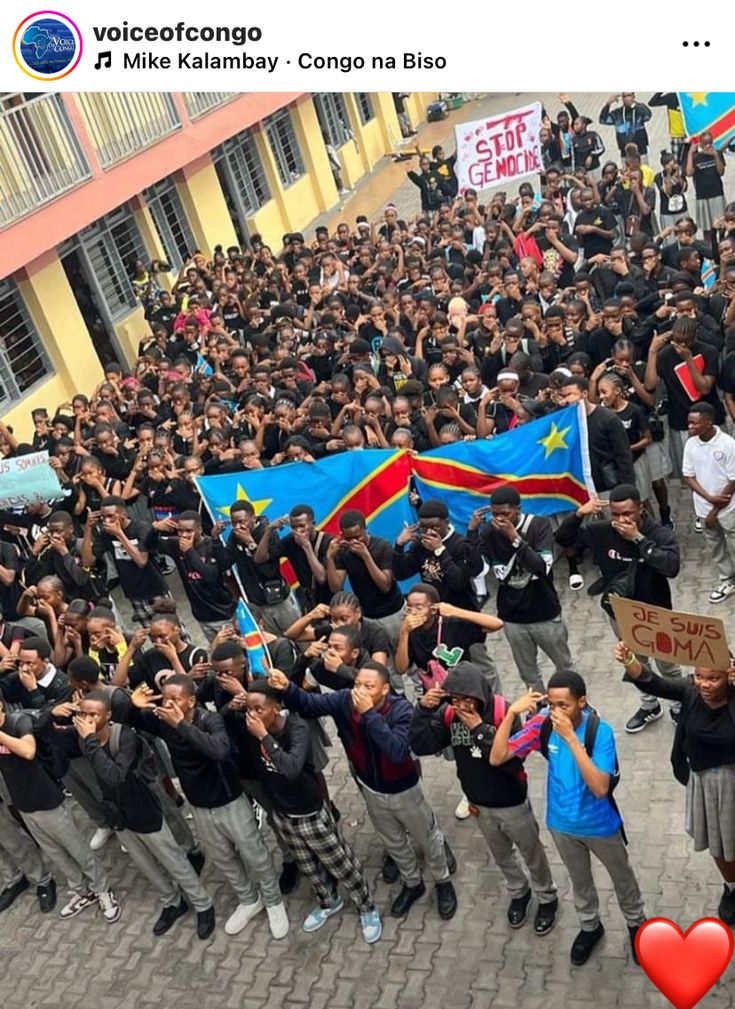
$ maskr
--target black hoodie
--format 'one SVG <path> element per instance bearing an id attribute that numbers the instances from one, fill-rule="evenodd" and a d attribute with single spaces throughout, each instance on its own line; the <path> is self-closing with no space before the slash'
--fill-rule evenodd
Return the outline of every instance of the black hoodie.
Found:
<path id="1" fill-rule="evenodd" d="M 450 704 L 444 703 L 438 709 L 430 710 L 418 705 L 415 709 L 410 728 L 410 742 L 412 751 L 419 756 L 437 753 L 451 745 L 455 757 L 457 774 L 464 793 L 471 804 L 492 808 L 516 807 L 525 801 L 527 794 L 526 775 L 521 762 L 514 758 L 499 767 L 493 767 L 489 762 L 489 755 L 495 733 L 493 696 L 487 681 L 473 663 L 461 662 L 450 673 L 443 687 L 449 694 L 475 698 L 480 704 L 479 713 L 483 720 L 482 724 L 470 732 L 463 724 Z"/>

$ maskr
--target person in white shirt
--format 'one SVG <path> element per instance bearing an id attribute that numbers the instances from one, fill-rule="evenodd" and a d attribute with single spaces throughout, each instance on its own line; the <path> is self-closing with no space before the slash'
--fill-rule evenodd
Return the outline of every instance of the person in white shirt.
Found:
<path id="1" fill-rule="evenodd" d="M 682 469 L 684 480 L 693 492 L 693 503 L 697 520 L 702 523 L 704 536 L 718 571 L 720 583 L 709 595 L 710 602 L 715 603 L 723 601 L 735 592 L 735 474 L 735 440 L 715 426 L 715 410 L 708 402 L 692 404 L 687 419 L 689 437 L 685 444 Z"/>

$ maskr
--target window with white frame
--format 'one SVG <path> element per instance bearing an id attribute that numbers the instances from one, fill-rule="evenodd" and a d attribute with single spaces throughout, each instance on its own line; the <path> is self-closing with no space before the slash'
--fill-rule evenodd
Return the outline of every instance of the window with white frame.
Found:
<path id="1" fill-rule="evenodd" d="M 188 259 L 194 251 L 196 243 L 178 193 L 174 179 L 170 177 L 162 180 L 145 190 L 144 195 L 167 261 L 175 271 L 179 269 L 184 261 Z"/>
<path id="2" fill-rule="evenodd" d="M 53 372 L 39 336 L 27 310 L 20 292 L 11 278 L 0 282 L 0 408 L 6 408 Z"/>
<path id="3" fill-rule="evenodd" d="M 349 125 L 349 119 L 343 95 L 339 93 L 317 93 L 313 98 L 316 111 L 322 133 L 328 143 L 338 148 L 344 145 L 353 135 Z"/>
<path id="4" fill-rule="evenodd" d="M 285 187 L 289 186 L 305 174 L 305 166 L 288 109 L 282 109 L 274 114 L 264 121 L 265 130 L 275 159 L 281 183 Z"/>
<path id="5" fill-rule="evenodd" d="M 364 93 L 354 93 L 361 125 L 364 125 L 371 121 L 375 116 L 372 100 L 370 93 L 362 92 Z"/>

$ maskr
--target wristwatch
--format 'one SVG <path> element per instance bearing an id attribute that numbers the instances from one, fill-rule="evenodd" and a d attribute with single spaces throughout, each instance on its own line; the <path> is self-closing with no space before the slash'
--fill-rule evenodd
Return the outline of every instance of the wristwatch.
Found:
<path id="1" fill-rule="evenodd" d="M 442 545 L 434 549 L 434 555 L 438 557 L 445 551 L 446 547 Z"/>
<path id="2" fill-rule="evenodd" d="M 511 546 L 515 549 L 519 548 L 523 541 L 521 537 L 520 536 L 516 536 L 516 538 L 511 542 Z"/>

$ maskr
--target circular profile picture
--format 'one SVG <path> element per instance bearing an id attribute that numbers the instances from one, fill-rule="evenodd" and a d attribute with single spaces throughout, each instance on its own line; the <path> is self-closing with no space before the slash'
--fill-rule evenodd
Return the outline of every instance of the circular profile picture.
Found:
<path id="1" fill-rule="evenodd" d="M 79 28 L 69 17 L 57 11 L 44 10 L 29 15 L 18 25 L 13 38 L 13 53 L 17 64 L 26 74 L 38 80 L 51 81 L 66 77 L 77 65 L 82 55 L 82 38 Z"/>

